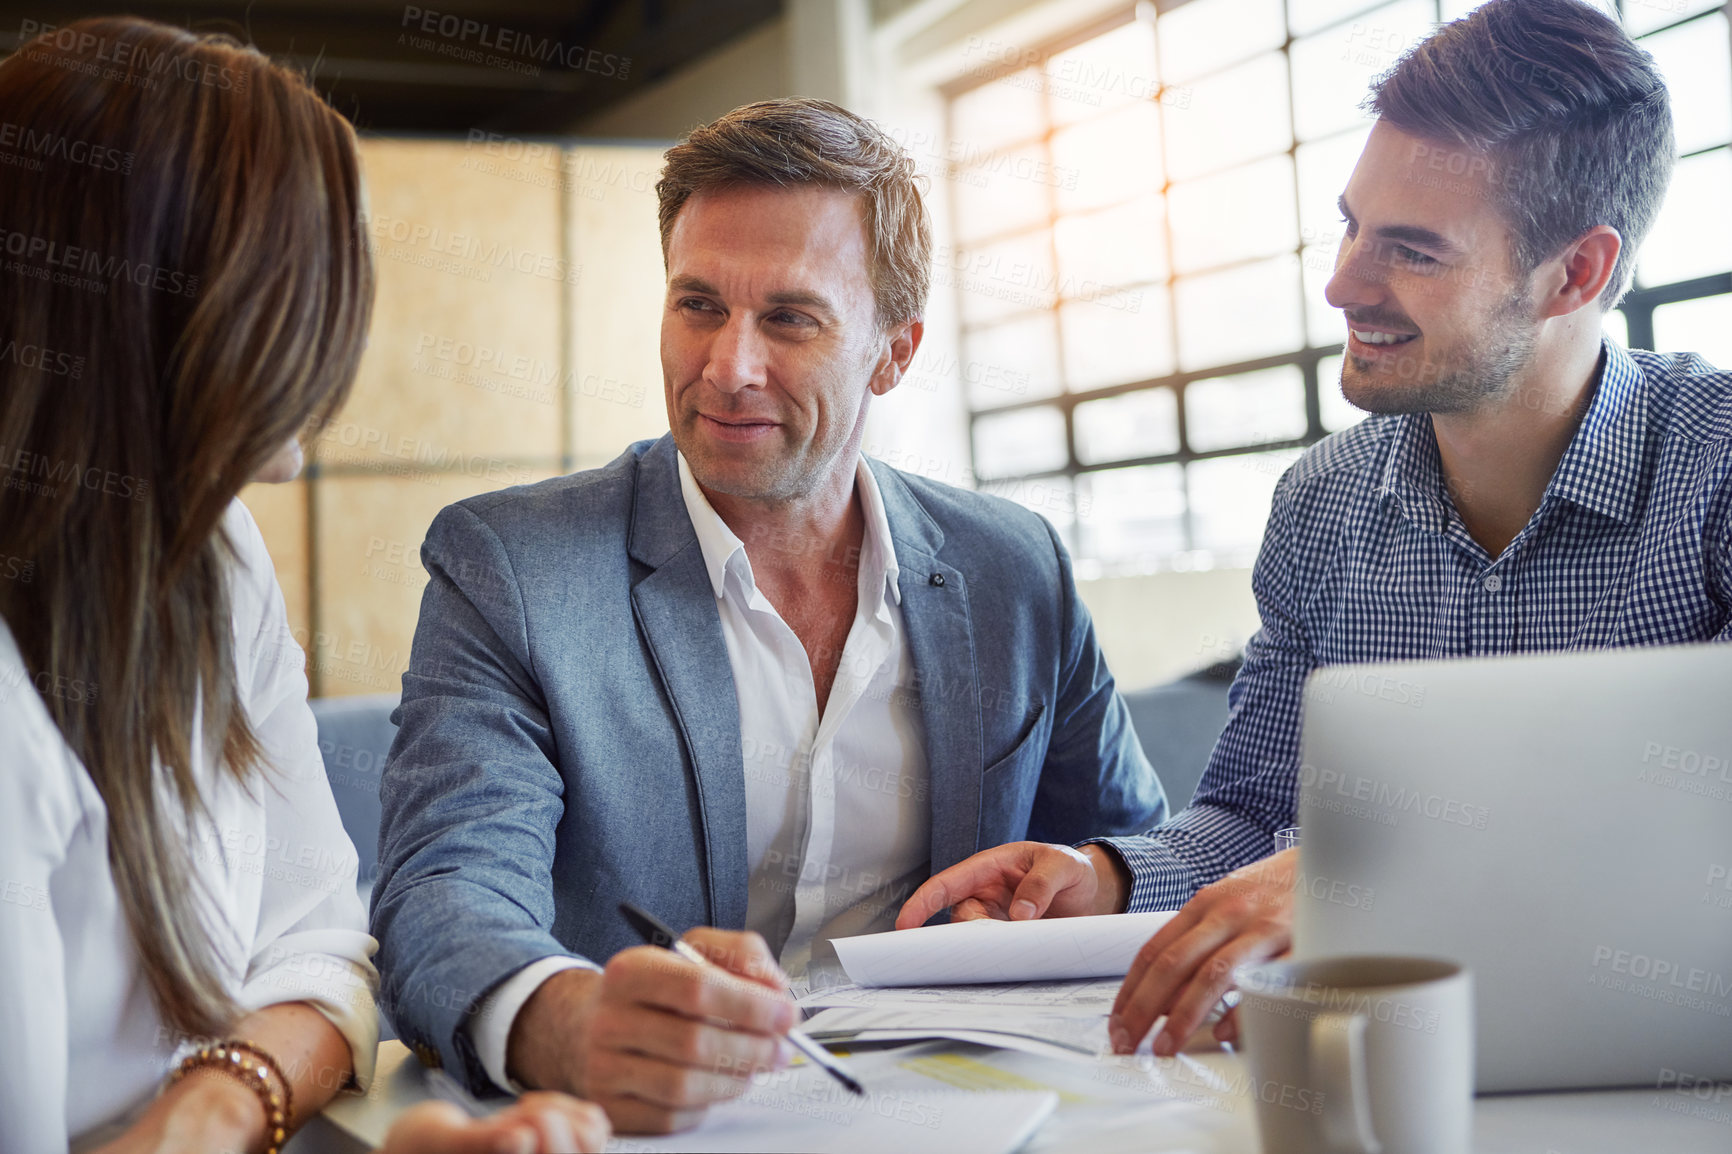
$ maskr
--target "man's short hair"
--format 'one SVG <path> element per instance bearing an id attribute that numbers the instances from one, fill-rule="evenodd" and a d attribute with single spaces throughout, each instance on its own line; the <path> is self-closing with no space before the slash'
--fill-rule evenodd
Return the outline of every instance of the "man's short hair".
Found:
<path id="1" fill-rule="evenodd" d="M 931 277 L 931 224 L 918 187 L 914 164 L 904 150 L 873 124 L 834 103 L 806 98 L 790 98 L 747 104 L 698 129 L 667 152 L 664 171 L 656 186 L 664 262 L 674 222 L 688 198 L 700 191 L 730 187 L 818 185 L 857 194 L 861 198 L 878 323 L 885 328 L 923 318 Z"/>
<path id="2" fill-rule="evenodd" d="M 1592 227 L 1608 224 L 1619 232 L 1624 244 L 1601 300 L 1603 310 L 1613 307 L 1630 285 L 1636 252 L 1656 217 L 1671 176 L 1675 147 L 1667 89 L 1652 59 L 1608 16 L 1578 0 L 1492 0 L 1413 47 L 1374 87 L 1366 106 L 1406 134 L 1477 150 L 1489 157 L 1492 197 L 1512 228 L 1514 262 L 1524 275 Z"/>

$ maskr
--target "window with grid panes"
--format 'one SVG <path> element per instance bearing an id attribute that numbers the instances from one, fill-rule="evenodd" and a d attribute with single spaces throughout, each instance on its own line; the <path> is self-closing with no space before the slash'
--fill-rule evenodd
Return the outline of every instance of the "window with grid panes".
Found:
<path id="1" fill-rule="evenodd" d="M 1471 8 L 1460 0 L 1191 0 L 1173 5 L 1139 5 L 1028 54 L 999 53 L 997 68 L 972 73 L 948 92 L 954 249 L 940 253 L 938 279 L 958 300 L 975 472 L 981 486 L 1038 509 L 1058 526 L 1085 572 L 1248 565 L 1260 541 L 1275 480 L 1307 444 L 1363 418 L 1339 393 L 1342 323 L 1323 296 L 1342 231 L 1336 203 L 1371 127 L 1360 106 L 1372 80 L 1438 24 Z M 1613 338 L 1644 348 L 1699 351 L 1716 364 L 1732 365 L 1732 46 L 1725 6 L 1693 0 L 1627 0 L 1618 15 L 1660 65 L 1670 87 L 1681 159 L 1663 212 L 1641 253 L 1635 289 L 1606 321 Z"/>

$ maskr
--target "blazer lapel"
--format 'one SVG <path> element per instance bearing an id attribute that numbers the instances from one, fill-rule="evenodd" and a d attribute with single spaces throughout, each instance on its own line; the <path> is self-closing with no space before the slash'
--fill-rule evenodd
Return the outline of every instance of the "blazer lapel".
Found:
<path id="1" fill-rule="evenodd" d="M 633 609 L 673 708 L 694 769 L 701 816 L 711 924 L 726 928 L 744 927 L 747 907 L 746 816 L 743 757 L 736 691 L 712 586 L 679 487 L 675 446 L 666 435 L 640 458 L 628 550 L 633 558 L 654 570 L 632 588 Z M 653 851 L 677 851 L 677 847 L 648 847 Z"/>
<path id="2" fill-rule="evenodd" d="M 931 810 L 931 869 L 934 873 L 971 855 L 977 848 L 984 755 L 979 689 L 966 582 L 961 572 L 938 559 L 945 535 L 893 469 L 869 458 L 881 491 L 900 570 L 899 586 L 903 620 L 918 681 L 927 756 Z"/>

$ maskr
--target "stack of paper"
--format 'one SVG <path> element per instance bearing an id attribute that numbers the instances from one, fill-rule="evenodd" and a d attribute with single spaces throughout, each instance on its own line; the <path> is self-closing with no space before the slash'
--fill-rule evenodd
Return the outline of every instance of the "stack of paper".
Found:
<path id="1" fill-rule="evenodd" d="M 999 1005 L 1062 1014 L 1078 1012 L 1107 1012 L 1116 997 L 1120 978 L 1073 981 L 1025 982 L 947 986 L 872 987 L 849 984 L 814 992 L 799 1000 L 802 1006 L 867 1008 L 894 1007 L 920 1008 Z"/>
<path id="2" fill-rule="evenodd" d="M 1173 916 L 1171 912 L 1015 922 L 981 920 L 835 940 L 836 953 L 855 984 L 815 992 L 800 1000 L 813 1014 L 806 1023 L 807 1032 L 824 1041 L 880 1041 L 943 1038 L 1073 1059 L 1091 1059 L 1110 1050 L 1106 1021 L 1123 976 L 1139 948 Z"/>
<path id="3" fill-rule="evenodd" d="M 938 987 L 873 988 L 848 985 L 806 996 L 800 1004 L 817 1011 L 803 1026 L 809 1034 L 826 1043 L 942 1038 L 1071 1059 L 1090 1058 L 1109 1050 L 1105 1023 L 1120 982 L 1105 980 Z"/>

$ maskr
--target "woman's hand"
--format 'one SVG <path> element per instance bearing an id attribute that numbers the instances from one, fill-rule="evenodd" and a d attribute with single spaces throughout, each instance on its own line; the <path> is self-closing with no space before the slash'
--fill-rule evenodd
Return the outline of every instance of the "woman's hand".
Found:
<path id="1" fill-rule="evenodd" d="M 92 1154 L 238 1154 L 266 1149 L 266 1110 L 256 1090 L 227 1071 L 195 1067 L 165 1090 L 125 1133 Z M 248 1039 L 276 1062 L 276 1073 L 289 1080 L 294 1111 L 287 1128 L 291 1134 L 310 1117 L 319 1112 L 352 1076 L 350 1044 L 322 1013 L 307 1003 L 280 1003 L 255 1011 L 236 1023 L 231 1037 Z"/>
<path id="2" fill-rule="evenodd" d="M 562 1094 L 545 1092 L 527 1093 L 508 1109 L 484 1119 L 470 1119 L 458 1107 L 446 1102 L 423 1102 L 405 1112 L 390 1129 L 381 1154 L 568 1154 L 572 1152 L 595 1154 L 603 1150 L 612 1132 L 606 1114 L 598 1105 Z"/>
<path id="3" fill-rule="evenodd" d="M 529 1092 L 508 1108 L 485 1119 L 471 1119 L 459 1108 L 446 1102 L 423 1102 L 407 1110 L 390 1129 L 382 1154 L 599 1154 L 612 1134 L 607 1118 L 599 1106 L 560 1093 Z M 95 1154 L 240 1154 L 264 1148 L 265 1113 L 255 1092 L 230 1076 L 214 1071 L 199 1071 L 172 1085 L 125 1134 L 91 1152 Z"/>
<path id="4" fill-rule="evenodd" d="M 94 1150 L 90 1154 L 228 1154 L 263 1149 L 267 1116 L 256 1092 L 232 1076 L 217 1070 L 195 1071 L 166 1089 L 124 1134 Z"/>

